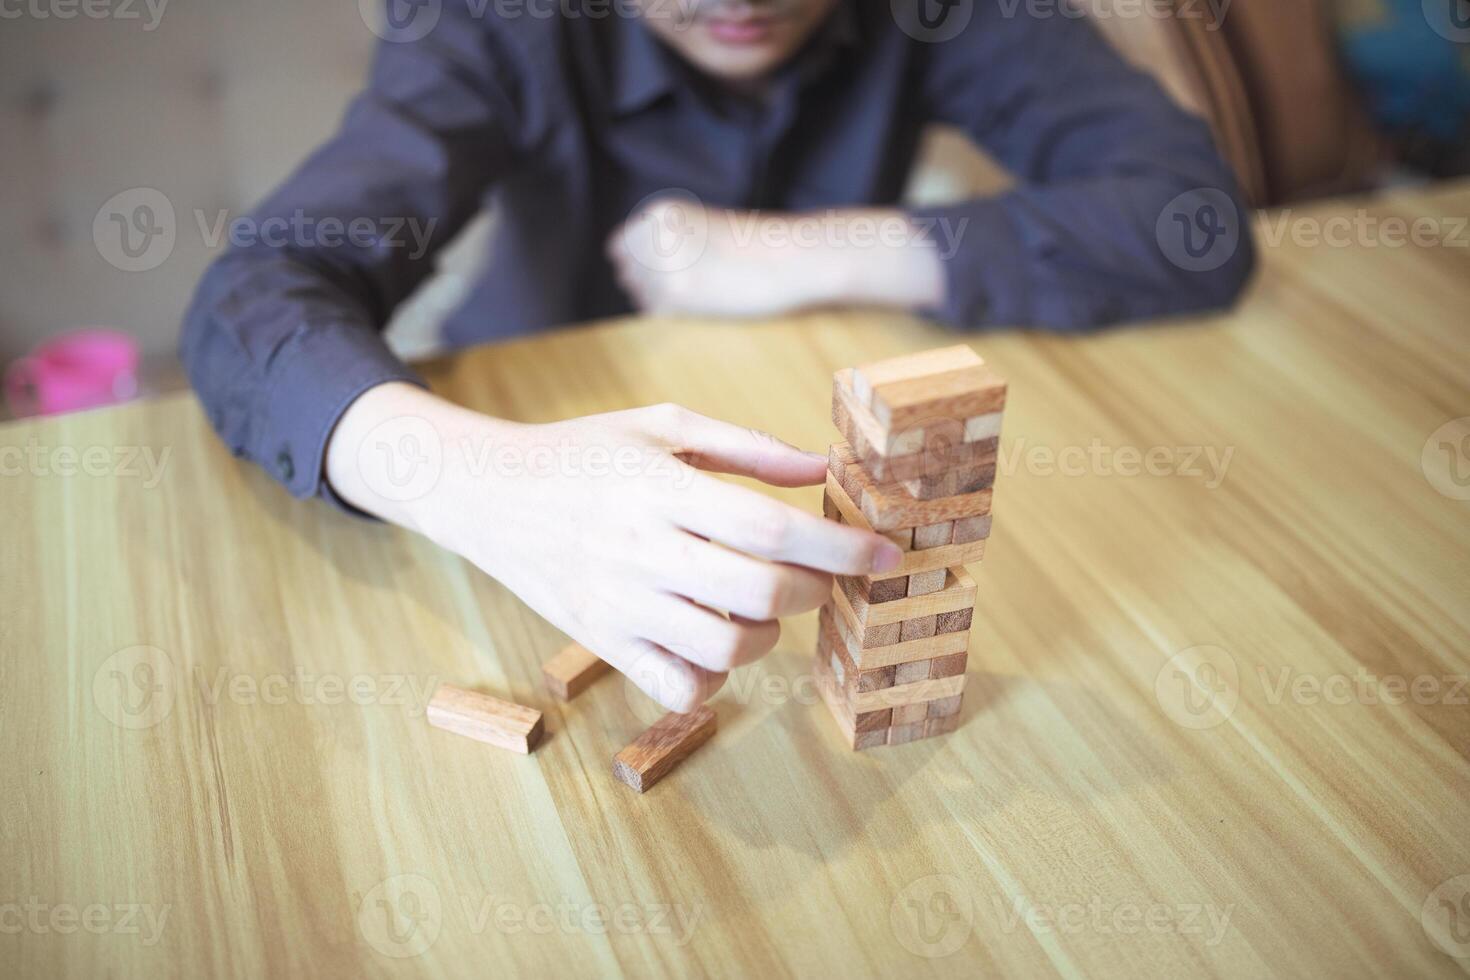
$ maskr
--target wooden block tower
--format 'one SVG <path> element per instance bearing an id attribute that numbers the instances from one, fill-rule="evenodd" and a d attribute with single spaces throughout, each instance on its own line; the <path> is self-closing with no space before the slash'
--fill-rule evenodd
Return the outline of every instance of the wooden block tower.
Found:
<path id="1" fill-rule="evenodd" d="M 832 596 L 820 611 L 816 671 L 822 694 L 847 742 L 855 749 L 907 742 L 952 731 L 958 724 L 977 586 L 963 566 L 982 560 L 991 525 L 991 502 L 1006 384 L 964 345 L 908 355 L 838 372 L 834 378 L 833 421 L 846 441 L 831 446 L 823 507 L 827 518 L 885 534 L 905 551 L 901 566 L 881 576 L 837 577 Z"/>

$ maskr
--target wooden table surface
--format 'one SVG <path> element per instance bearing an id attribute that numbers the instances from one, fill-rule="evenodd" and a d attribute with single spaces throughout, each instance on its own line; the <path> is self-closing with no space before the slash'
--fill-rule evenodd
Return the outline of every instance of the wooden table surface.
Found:
<path id="1" fill-rule="evenodd" d="M 1463 234 L 1442 247 L 1268 245 L 1253 295 L 1233 316 L 1070 339 L 1010 332 L 971 338 L 1012 383 L 993 540 L 982 566 L 963 727 L 948 737 L 858 754 L 846 751 L 807 674 L 816 616 L 789 620 L 776 654 L 736 675 L 718 698 L 719 735 L 645 797 L 612 780 L 611 757 L 649 722 L 649 704 L 612 675 L 566 706 L 542 692 L 538 668 L 563 639 L 492 580 L 421 539 L 291 499 L 256 469 L 230 458 L 189 396 L 0 429 L 0 975 L 785 975 L 1455 975 L 1470 967 L 1470 252 Z M 829 379 L 833 369 L 950 339 L 907 318 L 818 315 L 757 325 L 629 321 L 477 350 L 429 366 L 435 387 L 476 408 L 534 422 L 670 399 L 819 448 L 830 442 Z M 423 702 L 438 680 L 477 687 L 545 710 L 548 739 L 526 758 L 430 729 Z M 1470 213 L 1470 185 L 1365 202 L 1366 216 L 1445 217 Z M 1293 212 L 1291 229 L 1358 212 L 1351 200 Z M 817 511 L 817 488 L 782 495 Z"/>

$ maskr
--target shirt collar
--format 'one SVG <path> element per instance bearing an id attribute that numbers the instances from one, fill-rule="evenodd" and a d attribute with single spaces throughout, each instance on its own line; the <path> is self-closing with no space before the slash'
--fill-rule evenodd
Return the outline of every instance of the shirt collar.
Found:
<path id="1" fill-rule="evenodd" d="M 611 106 L 617 114 L 632 114 L 677 91 L 683 82 L 680 76 L 682 65 L 676 55 L 665 47 L 647 27 L 634 17 L 615 17 L 615 39 L 611 77 Z M 833 12 L 787 69 L 794 68 L 800 77 L 809 78 L 827 67 L 837 50 L 858 45 L 860 38 L 860 25 L 851 0 L 840 0 Z"/>

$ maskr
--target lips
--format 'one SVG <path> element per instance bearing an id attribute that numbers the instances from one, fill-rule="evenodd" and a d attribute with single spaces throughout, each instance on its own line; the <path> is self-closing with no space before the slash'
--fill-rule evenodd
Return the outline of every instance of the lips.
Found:
<path id="1" fill-rule="evenodd" d="M 735 46 L 744 46 L 761 44 L 769 41 L 775 31 L 775 19 L 768 17 L 752 17 L 733 18 L 711 17 L 706 22 L 706 27 L 711 37 L 719 43 Z"/>

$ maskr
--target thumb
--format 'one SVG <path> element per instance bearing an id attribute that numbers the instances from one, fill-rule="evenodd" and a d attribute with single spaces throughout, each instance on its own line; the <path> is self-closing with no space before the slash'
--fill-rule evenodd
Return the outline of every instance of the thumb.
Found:
<path id="1" fill-rule="evenodd" d="M 668 428 L 660 433 L 670 445 L 673 452 L 692 466 L 706 471 L 746 476 L 774 486 L 789 487 L 809 486 L 824 482 L 827 469 L 826 456 L 801 450 L 767 432 L 718 420 L 676 406 L 671 408 Z"/>

